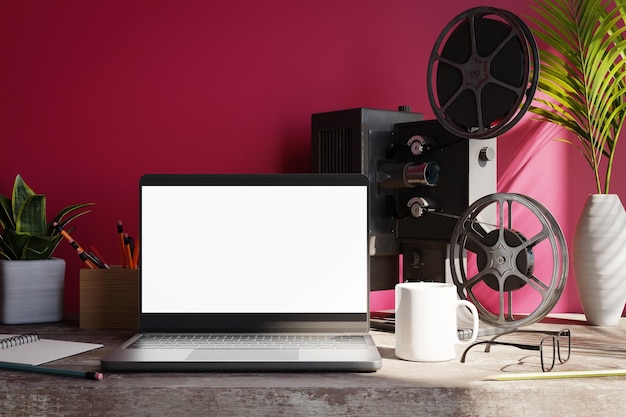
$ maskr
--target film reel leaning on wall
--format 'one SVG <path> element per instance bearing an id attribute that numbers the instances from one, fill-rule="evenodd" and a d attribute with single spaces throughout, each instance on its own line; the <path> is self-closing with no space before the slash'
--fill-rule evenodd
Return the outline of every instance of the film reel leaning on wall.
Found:
<path id="1" fill-rule="evenodd" d="M 500 327 L 512 329 L 538 321 L 552 310 L 564 290 L 568 269 L 568 259 L 565 239 L 559 225 L 547 209 L 534 199 L 520 194 L 496 193 L 478 199 L 461 215 L 451 237 L 449 255 L 452 277 L 461 298 L 471 301 L 477 308 L 482 321 Z M 539 58 L 538 49 L 532 34 L 523 21 L 510 12 L 490 7 L 478 7 L 463 12 L 449 23 L 438 38 L 431 54 L 428 67 L 428 96 L 434 112 L 440 124 L 451 134 L 470 139 L 482 139 L 493 138 L 508 131 L 520 120 L 530 105 L 537 87 L 539 74 Z M 515 315 L 516 300 L 523 300 L 527 310 L 523 315 Z"/>

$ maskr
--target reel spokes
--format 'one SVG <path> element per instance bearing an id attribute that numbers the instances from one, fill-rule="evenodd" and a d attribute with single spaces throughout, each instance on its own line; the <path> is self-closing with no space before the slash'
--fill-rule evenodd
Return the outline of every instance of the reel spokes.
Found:
<path id="1" fill-rule="evenodd" d="M 431 54 L 428 67 L 427 82 L 429 100 L 438 120 L 446 130 L 460 137 L 484 139 L 494 137 L 506 132 L 518 122 L 531 104 L 537 87 L 539 74 L 539 59 L 538 48 L 530 30 L 523 21 L 510 12 L 490 7 L 479 7 L 465 11 L 449 23 L 437 40 Z"/>
<path id="2" fill-rule="evenodd" d="M 559 225 L 547 209 L 531 198 L 520 194 L 496 193 L 479 199 L 467 209 L 458 222 L 451 237 L 450 253 L 452 277 L 461 297 L 475 304 L 483 321 L 502 327 L 517 327 L 538 321 L 550 312 L 558 300 L 564 288 L 567 276 L 568 258 L 565 240 Z M 529 314 L 514 315 L 518 300 Z M 541 268 L 534 262 L 538 256 L 542 259 Z"/>

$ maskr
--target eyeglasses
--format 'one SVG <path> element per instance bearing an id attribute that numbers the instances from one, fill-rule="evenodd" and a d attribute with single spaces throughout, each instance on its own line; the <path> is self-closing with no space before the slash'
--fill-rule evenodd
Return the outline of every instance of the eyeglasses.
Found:
<path id="1" fill-rule="evenodd" d="M 534 333 L 545 334 L 546 336 L 542 338 L 538 345 L 496 341 L 497 338 L 513 332 L 496 335 L 489 340 L 476 342 L 466 348 L 461 358 L 461 363 L 465 363 L 467 353 L 475 346 L 484 344 L 486 345 L 485 352 L 490 352 L 491 345 L 500 345 L 511 346 L 527 350 L 540 351 L 541 368 L 543 372 L 548 372 L 552 370 L 558 359 L 559 364 L 563 364 L 569 360 L 571 351 L 571 333 L 568 328 L 558 331 L 515 330 L 516 333 Z"/>

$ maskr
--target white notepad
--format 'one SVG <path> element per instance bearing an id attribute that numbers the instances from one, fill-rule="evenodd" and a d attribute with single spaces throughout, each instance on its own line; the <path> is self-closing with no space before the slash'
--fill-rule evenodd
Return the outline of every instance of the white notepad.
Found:
<path id="1" fill-rule="evenodd" d="M 102 347 L 104 345 L 90 343 L 66 341 L 47 339 L 41 339 L 37 334 L 28 334 L 20 335 L 2 334 L 0 337 L 0 362 L 6 362 L 31 365 L 39 365 L 92 350 Z"/>

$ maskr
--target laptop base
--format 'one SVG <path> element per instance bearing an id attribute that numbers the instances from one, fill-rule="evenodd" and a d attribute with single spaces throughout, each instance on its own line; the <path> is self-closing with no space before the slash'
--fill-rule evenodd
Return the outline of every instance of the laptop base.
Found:
<path id="1" fill-rule="evenodd" d="M 218 348 L 214 347 L 180 348 L 157 348 L 153 349 L 139 348 L 131 348 L 143 335 L 137 335 L 130 339 L 120 348 L 106 356 L 101 362 L 103 370 L 127 372 L 191 372 L 195 371 L 232 372 L 259 372 L 278 371 L 283 372 L 306 371 L 331 371 L 372 372 L 381 368 L 383 362 L 370 334 L 349 336 L 361 338 L 365 341 L 362 348 L 335 348 L 331 349 L 296 347 L 273 348 L 257 347 L 236 347 Z"/>

